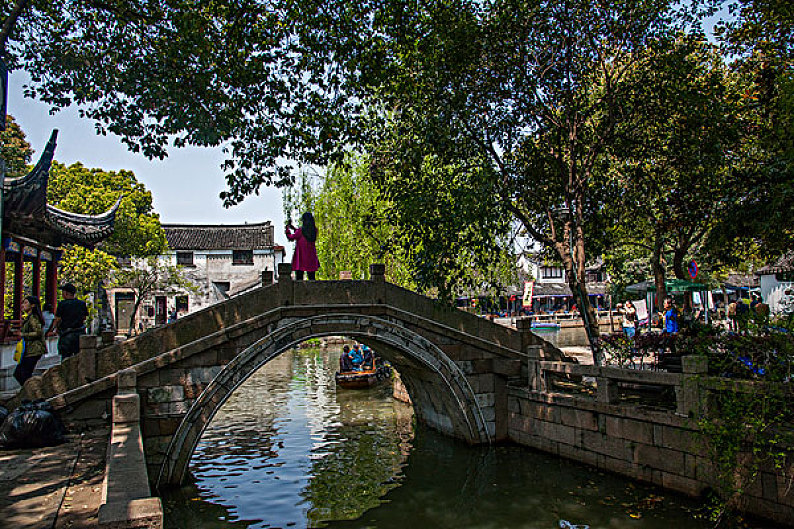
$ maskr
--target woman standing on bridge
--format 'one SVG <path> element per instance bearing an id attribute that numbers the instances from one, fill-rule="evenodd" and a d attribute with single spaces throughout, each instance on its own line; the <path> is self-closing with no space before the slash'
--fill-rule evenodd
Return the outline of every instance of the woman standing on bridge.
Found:
<path id="1" fill-rule="evenodd" d="M 318 233 L 313 215 L 308 211 L 301 216 L 301 228 L 295 228 L 289 220 L 285 229 L 285 233 L 288 239 L 296 242 L 295 250 L 292 261 L 292 268 L 295 273 L 296 280 L 303 280 L 304 272 L 307 272 L 308 280 L 315 280 L 315 276 L 316 272 L 319 268 L 319 261 L 317 255 L 315 244 Z"/>

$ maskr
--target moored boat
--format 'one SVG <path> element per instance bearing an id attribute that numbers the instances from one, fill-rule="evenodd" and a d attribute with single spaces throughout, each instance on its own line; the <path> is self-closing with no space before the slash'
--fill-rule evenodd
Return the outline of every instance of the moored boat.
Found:
<path id="1" fill-rule="evenodd" d="M 358 371 L 351 371 L 337 372 L 335 375 L 336 384 L 340 387 L 348 389 L 361 389 L 368 388 L 382 381 L 390 378 L 391 372 L 391 367 L 386 364 L 380 364 L 374 369 L 369 369 Z"/>

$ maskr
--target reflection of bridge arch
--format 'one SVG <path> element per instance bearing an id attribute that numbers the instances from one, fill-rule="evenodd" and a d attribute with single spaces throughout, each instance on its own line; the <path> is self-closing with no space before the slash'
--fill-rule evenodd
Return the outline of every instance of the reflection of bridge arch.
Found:
<path id="1" fill-rule="evenodd" d="M 308 339 L 332 335 L 346 335 L 367 342 L 400 370 L 412 396 L 417 415 L 430 425 L 446 433 L 473 443 L 485 443 L 490 441 L 486 419 L 473 390 L 461 368 L 438 347 L 422 336 L 405 328 L 401 323 L 382 318 L 357 314 L 336 313 L 303 318 L 282 320 L 273 330 L 240 353 L 219 372 L 189 408 L 172 438 L 156 481 L 158 488 L 181 483 L 186 474 L 191 456 L 203 432 L 217 411 L 236 389 L 254 373 L 272 359 Z M 429 380 L 433 388 L 426 387 Z"/>

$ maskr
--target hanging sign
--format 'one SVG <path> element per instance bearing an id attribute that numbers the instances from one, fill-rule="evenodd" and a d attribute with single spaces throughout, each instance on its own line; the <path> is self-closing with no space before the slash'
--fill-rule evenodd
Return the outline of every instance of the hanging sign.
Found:
<path id="1" fill-rule="evenodd" d="M 534 287 L 534 281 L 525 282 L 524 289 L 522 304 L 525 307 L 532 307 L 532 302 Z"/>
<path id="2" fill-rule="evenodd" d="M 697 263 L 693 260 L 689 263 L 688 267 L 688 271 L 690 278 L 694 280 L 697 277 L 699 269 Z"/>
<path id="3" fill-rule="evenodd" d="M 4 247 L 7 252 L 15 253 L 19 253 L 21 250 L 21 246 L 18 242 L 14 241 L 7 237 L 4 241 Z"/>

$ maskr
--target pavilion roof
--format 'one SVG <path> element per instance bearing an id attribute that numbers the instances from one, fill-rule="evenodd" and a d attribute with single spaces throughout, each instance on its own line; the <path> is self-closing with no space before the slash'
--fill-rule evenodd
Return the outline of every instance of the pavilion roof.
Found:
<path id="1" fill-rule="evenodd" d="M 12 234 L 37 241 L 44 244 L 56 247 L 66 243 L 73 243 L 88 247 L 92 247 L 113 234 L 116 214 L 121 201 L 121 196 L 111 209 L 101 215 L 86 215 L 67 212 L 46 203 L 47 187 L 56 144 L 58 131 L 54 130 L 36 166 L 25 176 L 17 178 L 5 178 L 4 183 L 3 208 L 3 232 Z"/>

